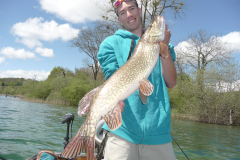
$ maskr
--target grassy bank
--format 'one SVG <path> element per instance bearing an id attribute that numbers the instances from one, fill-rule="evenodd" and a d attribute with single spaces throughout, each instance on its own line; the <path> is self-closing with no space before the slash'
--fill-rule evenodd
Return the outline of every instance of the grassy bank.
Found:
<path id="1" fill-rule="evenodd" d="M 66 101 L 59 99 L 52 100 L 48 100 L 33 98 L 25 98 L 23 95 L 22 98 L 20 99 L 22 99 L 29 102 L 40 103 L 44 103 L 58 105 L 63 105 L 70 106 L 71 104 L 71 102 L 70 101 Z"/>
<path id="2" fill-rule="evenodd" d="M 7 95 L 7 96 L 4 94 L 0 94 L 2 96 L 8 97 L 12 97 L 21 99 L 25 101 L 37 103 L 45 103 L 49 104 L 62 105 L 70 106 L 70 102 L 69 101 L 59 100 L 61 99 L 57 100 L 47 100 L 34 98 L 30 98 L 26 97 L 23 95 Z"/>

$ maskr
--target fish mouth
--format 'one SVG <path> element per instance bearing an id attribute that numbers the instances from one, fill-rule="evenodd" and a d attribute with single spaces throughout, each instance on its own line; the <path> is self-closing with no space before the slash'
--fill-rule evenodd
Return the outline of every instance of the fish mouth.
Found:
<path id="1" fill-rule="evenodd" d="M 160 34 L 158 35 L 154 35 L 150 37 L 156 38 L 157 36 L 157 42 L 163 40 L 162 37 L 162 35 Z"/>
<path id="2" fill-rule="evenodd" d="M 164 39 L 165 35 L 165 18 L 164 20 L 163 16 L 159 16 L 157 17 L 158 21 L 156 25 L 160 28 L 159 33 L 156 33 L 150 37 L 157 38 L 157 42 L 162 41 Z"/>

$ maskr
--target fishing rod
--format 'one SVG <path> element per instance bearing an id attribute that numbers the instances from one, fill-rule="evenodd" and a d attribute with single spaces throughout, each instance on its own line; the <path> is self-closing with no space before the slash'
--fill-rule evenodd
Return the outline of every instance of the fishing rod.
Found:
<path id="1" fill-rule="evenodd" d="M 178 144 L 175 140 L 171 134 L 171 136 L 172 138 L 177 145 L 185 156 L 188 160 L 189 160 L 189 159 L 185 153 Z"/>

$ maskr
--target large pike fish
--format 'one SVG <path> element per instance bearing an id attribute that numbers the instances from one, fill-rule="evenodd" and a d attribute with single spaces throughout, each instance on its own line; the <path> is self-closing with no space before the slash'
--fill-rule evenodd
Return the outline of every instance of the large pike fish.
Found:
<path id="1" fill-rule="evenodd" d="M 70 158 L 75 157 L 81 153 L 85 149 L 87 156 L 88 160 L 94 160 L 95 142 L 95 136 L 96 126 L 102 117 L 104 119 L 110 129 L 114 130 L 121 126 L 122 122 L 121 111 L 118 105 L 119 100 L 124 100 L 134 93 L 139 88 L 139 95 L 143 103 L 146 104 L 147 100 L 147 96 L 151 95 L 153 91 L 153 86 L 147 79 L 155 66 L 159 58 L 160 49 L 162 46 L 156 43 L 164 39 L 165 25 L 165 21 L 163 16 L 157 16 L 154 21 L 150 24 L 142 36 L 137 45 L 131 58 L 121 67 L 102 85 L 94 89 L 84 96 L 79 102 L 78 115 L 81 116 L 85 114 L 89 111 L 88 115 L 84 123 L 76 134 L 64 150 L 61 157 Z"/>

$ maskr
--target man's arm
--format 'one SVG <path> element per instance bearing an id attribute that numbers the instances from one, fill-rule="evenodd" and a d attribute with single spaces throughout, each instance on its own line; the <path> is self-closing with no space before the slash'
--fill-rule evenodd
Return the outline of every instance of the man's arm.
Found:
<path id="1" fill-rule="evenodd" d="M 167 87 L 169 88 L 173 88 L 176 84 L 177 77 L 175 65 L 174 65 L 171 54 L 168 54 L 168 57 L 164 57 L 160 56 L 161 61 L 162 65 L 162 74 L 165 81 Z M 167 47 L 169 44 L 169 40 L 170 42 L 171 33 L 169 29 L 168 31 L 168 26 L 166 23 L 165 30 L 165 37 L 163 41 L 161 42 L 164 43 Z"/>
<path id="2" fill-rule="evenodd" d="M 165 81 L 166 85 L 168 88 L 172 88 L 176 85 L 176 81 L 177 77 L 175 65 L 173 63 L 172 59 L 171 54 L 166 58 L 162 58 L 162 57 L 160 58 L 162 63 L 162 71 L 163 77 Z"/>

